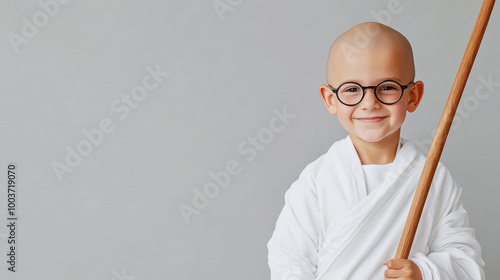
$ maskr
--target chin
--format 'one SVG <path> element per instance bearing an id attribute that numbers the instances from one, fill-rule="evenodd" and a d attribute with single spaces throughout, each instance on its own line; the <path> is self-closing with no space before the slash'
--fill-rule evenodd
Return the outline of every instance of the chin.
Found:
<path id="1" fill-rule="evenodd" d="M 371 137 L 369 138 L 362 138 L 363 141 L 370 143 L 375 143 L 379 142 L 385 138 L 379 138 Z"/>
<path id="2" fill-rule="evenodd" d="M 365 142 L 372 143 L 376 143 L 381 141 L 387 137 L 389 135 L 381 135 L 377 134 L 379 135 L 353 135 L 356 137 L 359 139 L 360 139 Z"/>

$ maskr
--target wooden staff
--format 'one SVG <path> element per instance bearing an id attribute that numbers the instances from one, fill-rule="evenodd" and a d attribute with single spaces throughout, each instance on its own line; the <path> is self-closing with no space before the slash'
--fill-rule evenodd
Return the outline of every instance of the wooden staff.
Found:
<path id="1" fill-rule="evenodd" d="M 418 185 L 400 241 L 395 258 L 407 259 L 412 245 L 417 228 L 435 171 L 437 166 L 456 111 L 465 86 L 477 53 L 493 8 L 495 0 L 484 0 L 477 19 L 460 66 L 442 115 L 427 158 Z"/>

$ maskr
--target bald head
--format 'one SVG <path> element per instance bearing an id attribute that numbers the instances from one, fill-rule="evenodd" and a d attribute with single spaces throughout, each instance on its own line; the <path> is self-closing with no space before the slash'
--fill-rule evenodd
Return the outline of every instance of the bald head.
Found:
<path id="1" fill-rule="evenodd" d="M 366 22 L 357 25 L 348 30 L 336 39 L 332 45 L 329 53 L 327 67 L 327 82 L 334 83 L 342 70 L 350 67 L 352 68 L 355 62 L 360 69 L 364 64 L 376 63 L 381 67 L 391 68 L 395 70 L 399 73 L 401 80 L 413 80 L 415 76 L 415 71 L 412 48 L 408 40 L 402 34 L 388 26 L 374 22 Z M 358 70 L 361 71 L 365 70 L 365 68 Z"/>

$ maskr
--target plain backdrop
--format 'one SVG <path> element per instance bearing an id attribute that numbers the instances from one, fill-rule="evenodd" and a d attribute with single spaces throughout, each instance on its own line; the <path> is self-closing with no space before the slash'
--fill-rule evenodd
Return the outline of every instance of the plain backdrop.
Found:
<path id="1" fill-rule="evenodd" d="M 481 1 L 413 1 L 409 0 L 341 1 L 259 1 L 237 0 L 203 1 L 40 1 L 1 1 L 0 6 L 0 90 L 0 160 L 0 279 L 80 280 L 163 279 L 189 280 L 210 279 L 246 280 L 269 279 L 266 246 L 284 203 L 284 194 L 306 165 L 327 151 L 332 143 L 345 137 L 346 132 L 324 106 L 318 89 L 326 80 L 326 61 L 331 42 L 348 28 L 365 21 L 378 21 L 389 25 L 407 36 L 413 47 L 418 79 L 425 83 L 424 99 L 416 112 L 408 115 L 402 130 L 402 137 L 418 142 L 424 154 L 437 125 L 481 5 Z M 499 173 L 500 63 L 500 14 L 497 6 L 494 11 L 463 95 L 458 119 L 448 138 L 441 160 L 463 188 L 463 202 L 483 251 L 487 279 L 500 279 Z M 10 161 L 17 164 L 16 274 L 7 270 L 8 239 L 7 216 L 7 165 Z M 284 111 L 291 116 L 278 132 L 270 130 L 270 122 Z M 95 131 L 103 121 L 114 128 L 99 139 Z M 71 168 L 65 158 L 79 148 L 84 155 L 78 162 L 74 154 Z M 151 71 L 168 72 L 156 80 L 148 78 Z M 187 224 L 179 208 L 192 210 Z M 96 145 L 90 143 L 83 131 L 94 134 Z M 67 167 L 59 179 L 53 167 Z M 140 90 L 145 79 L 150 90 Z M 226 170 L 233 172 L 227 178 L 220 174 Z"/>

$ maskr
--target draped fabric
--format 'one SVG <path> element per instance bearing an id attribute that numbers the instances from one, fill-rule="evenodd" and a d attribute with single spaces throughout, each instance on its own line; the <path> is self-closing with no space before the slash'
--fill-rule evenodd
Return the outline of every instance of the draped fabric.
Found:
<path id="1" fill-rule="evenodd" d="M 400 138 L 401 145 L 384 181 L 367 195 L 365 174 L 351 139 L 347 137 L 333 144 L 329 151 L 307 166 L 285 194 L 285 205 L 278 218 L 274 232 L 268 243 L 271 280 L 284 280 L 385 279 L 383 261 L 394 258 L 397 248 L 425 161 L 425 156 L 418 152 L 412 142 Z M 483 262 L 481 258 L 481 248 L 475 237 L 474 230 L 469 227 L 468 216 L 460 199 L 461 189 L 454 181 L 447 169 L 440 163 L 437 168 L 415 237 L 409 259 L 416 263 L 420 269 L 424 280 L 435 279 L 484 279 Z"/>

